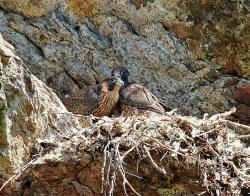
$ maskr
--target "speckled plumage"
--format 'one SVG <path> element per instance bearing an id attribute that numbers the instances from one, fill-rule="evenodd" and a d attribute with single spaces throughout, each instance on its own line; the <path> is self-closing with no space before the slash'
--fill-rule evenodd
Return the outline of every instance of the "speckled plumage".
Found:
<path id="1" fill-rule="evenodd" d="M 68 110 L 69 111 L 76 114 L 87 115 L 92 114 L 92 115 L 101 117 L 102 116 L 106 116 L 110 115 L 117 103 L 119 99 L 119 92 L 123 84 L 123 83 L 120 79 L 115 77 L 111 77 L 104 80 L 98 85 L 89 87 L 84 91 L 79 92 L 76 94 L 68 97 L 63 100 L 63 102 L 65 106 Z"/>

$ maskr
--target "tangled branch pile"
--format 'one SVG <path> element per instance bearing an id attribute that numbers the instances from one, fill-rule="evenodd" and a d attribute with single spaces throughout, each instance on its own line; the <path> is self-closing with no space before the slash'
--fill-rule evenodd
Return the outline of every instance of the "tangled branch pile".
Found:
<path id="1" fill-rule="evenodd" d="M 173 113 L 165 116 L 152 116 L 148 118 L 144 116 L 126 119 L 126 121 L 117 123 L 113 122 L 108 122 L 98 123 L 95 131 L 100 131 L 100 127 L 106 126 L 111 130 L 109 139 L 104 149 L 104 154 L 103 181 L 109 188 L 109 193 L 112 194 L 115 184 L 115 180 L 118 173 L 122 176 L 125 194 L 126 192 L 126 184 L 135 194 L 139 195 L 126 178 L 127 173 L 124 160 L 127 155 L 134 151 L 141 157 L 146 157 L 153 168 L 163 175 L 167 175 L 167 171 L 165 171 L 164 166 L 160 166 L 160 163 L 165 157 L 170 156 L 177 160 L 182 160 L 188 165 L 198 165 L 200 180 L 205 188 L 206 187 L 208 193 L 213 193 L 231 195 L 239 195 L 241 189 L 247 182 L 250 176 L 248 175 L 249 169 L 247 161 L 249 157 L 250 153 L 248 149 L 244 147 L 233 130 L 228 128 L 228 122 L 231 126 L 230 121 L 222 120 L 233 113 L 234 109 L 232 111 L 221 114 L 215 115 L 208 119 L 206 117 L 202 120 L 184 118 Z M 150 151 L 155 151 L 162 155 L 158 163 L 151 156 Z M 112 133 L 118 128 L 122 132 L 121 136 L 117 137 Z M 124 153 L 120 152 L 120 149 L 128 149 Z M 103 138 L 99 133 L 99 139 Z"/>
<path id="2" fill-rule="evenodd" d="M 13 185 L 18 184 L 25 179 L 32 179 L 31 174 L 33 169 L 35 175 L 39 177 L 36 166 L 46 162 L 48 168 L 48 160 L 56 160 L 62 162 L 66 159 L 75 160 L 83 156 L 82 152 L 89 153 L 101 153 L 103 158 L 99 176 L 102 184 L 101 191 L 104 194 L 113 195 L 116 191 L 116 187 L 121 186 L 126 195 L 132 192 L 137 195 L 142 194 L 133 185 L 131 179 L 135 178 L 141 180 L 144 178 L 139 171 L 142 166 L 139 161 L 145 159 L 152 169 L 161 176 L 167 178 L 169 174 L 165 160 L 174 159 L 179 163 L 188 167 L 198 168 L 199 183 L 203 185 L 205 191 L 203 193 L 226 195 L 239 195 L 243 186 L 247 186 L 249 178 L 249 158 L 250 152 L 239 139 L 238 134 L 234 131 L 249 131 L 247 126 L 243 127 L 240 125 L 224 119 L 234 112 L 234 108 L 232 111 L 215 115 L 209 118 L 205 117 L 201 120 L 194 118 L 189 118 L 178 115 L 173 111 L 162 115 L 141 116 L 112 118 L 107 117 L 96 119 L 91 117 L 91 127 L 80 130 L 71 132 L 71 136 L 67 138 L 63 137 L 60 141 L 56 138 L 57 141 L 49 141 L 41 140 L 42 143 L 54 143 L 54 147 L 49 152 L 43 153 L 34 161 L 26 169 L 16 176 Z M 137 164 L 131 165 L 131 159 L 135 159 Z M 67 117 L 69 114 L 61 114 Z M 235 130 L 230 127 L 234 126 Z"/>

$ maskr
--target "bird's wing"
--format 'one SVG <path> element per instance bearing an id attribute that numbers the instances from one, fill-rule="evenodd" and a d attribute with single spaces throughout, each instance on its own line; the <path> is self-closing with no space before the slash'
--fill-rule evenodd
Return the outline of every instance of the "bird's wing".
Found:
<path id="1" fill-rule="evenodd" d="M 159 102 L 164 109 L 166 113 L 167 112 L 168 112 L 172 110 L 173 109 L 161 102 Z"/>
<path id="2" fill-rule="evenodd" d="M 138 84 L 132 84 L 128 86 L 121 91 L 121 103 L 124 104 L 126 104 L 135 107 L 139 109 L 147 110 L 159 113 L 164 113 L 164 108 L 158 99 L 147 89 L 143 86 Z"/>
<path id="3" fill-rule="evenodd" d="M 98 105 L 99 100 L 100 90 L 98 86 L 92 86 L 83 91 L 80 91 L 75 94 L 68 97 L 63 100 L 63 102 L 65 106 L 70 112 L 83 115 L 87 115 L 89 111 L 93 108 Z"/>

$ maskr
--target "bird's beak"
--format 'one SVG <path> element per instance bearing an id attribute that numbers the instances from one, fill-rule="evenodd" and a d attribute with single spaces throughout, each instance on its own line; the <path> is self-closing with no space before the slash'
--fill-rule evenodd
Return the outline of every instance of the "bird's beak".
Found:
<path id="1" fill-rule="evenodd" d="M 124 82 L 118 77 L 116 83 L 116 84 L 120 86 L 124 86 Z"/>
<path id="2" fill-rule="evenodd" d="M 121 78 L 121 76 L 119 72 L 117 72 L 113 74 L 115 75 L 113 76 L 120 78 Z"/>

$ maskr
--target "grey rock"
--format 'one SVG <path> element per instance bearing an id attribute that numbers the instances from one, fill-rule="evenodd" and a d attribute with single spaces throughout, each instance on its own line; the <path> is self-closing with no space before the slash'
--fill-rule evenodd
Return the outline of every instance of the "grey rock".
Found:
<path id="1" fill-rule="evenodd" d="M 60 98 L 96 83 L 110 75 L 111 69 L 119 64 L 127 67 L 131 73 L 131 81 L 138 83 L 142 83 L 167 105 L 173 108 L 177 108 L 180 113 L 185 114 L 201 116 L 205 113 L 212 114 L 230 109 L 233 105 L 225 91 L 232 88 L 220 86 L 221 82 L 225 77 L 234 77 L 221 72 L 221 65 L 216 61 L 197 60 L 196 56 L 187 46 L 185 40 L 181 39 L 172 31 L 166 27 L 164 21 L 186 21 L 188 16 L 176 3 L 172 2 L 168 4 L 163 1 L 145 1 L 139 8 L 140 2 L 116 1 L 99 1 L 95 0 L 81 5 L 85 8 L 81 10 L 71 5 L 78 5 L 76 0 L 75 4 L 64 2 L 52 5 L 57 7 L 50 12 L 46 12 L 39 17 L 29 17 L 29 15 L 2 11 L 0 15 L 0 31 L 6 40 L 15 45 L 17 54 L 23 59 L 31 72 L 53 89 Z M 88 15 L 85 10 L 91 10 Z"/>
<path id="2" fill-rule="evenodd" d="M 0 34 L 0 74 L 1 78 L 0 89 L 0 168 L 1 184 L 10 177 L 14 173 L 18 173 L 28 161 L 30 161 L 37 151 L 33 151 L 36 145 L 40 145 L 38 140 L 42 138 L 48 141 L 55 138 L 59 141 L 63 133 L 57 130 L 64 130 L 64 135 L 73 133 L 73 127 L 83 127 L 87 126 L 88 122 L 83 123 L 85 118 L 79 119 L 68 118 L 68 112 L 60 100 L 53 91 L 24 67 L 19 57 L 15 55 L 14 47 L 5 41 Z M 58 120 L 64 118 L 66 119 L 60 121 Z M 8 59 L 5 58 L 7 54 Z"/>

